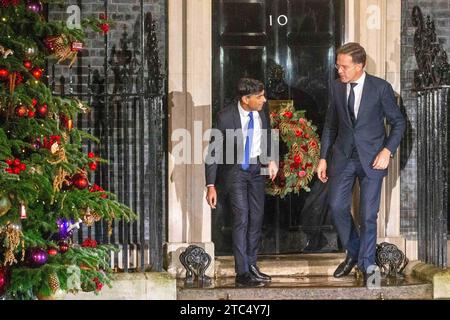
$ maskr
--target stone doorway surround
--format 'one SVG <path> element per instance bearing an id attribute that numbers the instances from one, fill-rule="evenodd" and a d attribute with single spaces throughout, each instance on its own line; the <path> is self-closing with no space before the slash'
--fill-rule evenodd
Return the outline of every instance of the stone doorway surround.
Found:
<path id="1" fill-rule="evenodd" d="M 211 241 L 211 212 L 205 200 L 205 187 L 204 169 L 201 159 L 203 150 L 207 145 L 207 138 L 200 144 L 193 141 L 201 139 L 207 129 L 211 128 L 212 102 L 212 56 L 212 4 L 210 0 L 168 0 L 168 11 L 169 121 L 169 159 L 168 190 L 169 194 L 168 227 L 168 241 L 165 246 L 165 266 L 170 274 L 180 277 L 184 276 L 184 269 L 179 261 L 179 254 L 191 244 L 195 244 L 205 249 L 212 258 L 212 262 L 207 271 L 207 275 L 214 276 L 214 245 Z M 400 76 L 401 0 L 346 0 L 345 35 L 346 42 L 355 41 L 359 42 L 366 48 L 368 55 L 367 72 L 388 80 L 393 86 L 395 92 L 400 94 Z M 412 260 L 417 259 L 417 244 L 407 241 L 400 235 L 400 178 L 399 151 L 390 165 L 389 173 L 384 182 L 378 222 L 378 232 L 379 242 L 387 241 L 395 244 Z M 187 163 L 175 164 L 174 159 L 180 156 L 179 152 L 180 143 L 184 143 L 185 151 L 190 150 L 182 155 Z M 191 140 L 181 140 L 176 129 L 184 129 L 190 132 Z M 353 207 L 357 210 L 358 204 L 356 199 Z"/>
<path id="2" fill-rule="evenodd" d="M 346 0 L 345 27 L 346 42 L 359 42 L 366 50 L 368 56 L 366 69 L 368 73 L 384 79 L 391 83 L 396 94 L 400 97 L 401 57 L 401 0 Z M 394 244 L 405 253 L 409 260 L 417 260 L 417 245 L 414 241 L 408 242 L 400 233 L 400 150 L 398 150 L 391 162 L 388 175 L 384 180 L 382 188 L 382 195 L 380 209 L 378 216 L 378 242 L 389 242 Z M 358 209 L 358 199 L 354 196 L 354 209 Z"/>

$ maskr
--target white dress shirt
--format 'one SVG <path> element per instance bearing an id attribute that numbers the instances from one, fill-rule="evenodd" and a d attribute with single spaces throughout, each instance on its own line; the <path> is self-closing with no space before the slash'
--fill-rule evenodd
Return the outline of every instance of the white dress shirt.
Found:
<path id="1" fill-rule="evenodd" d="M 359 79 L 354 82 L 358 84 L 353 88 L 353 89 L 355 96 L 355 103 L 354 107 L 355 119 L 357 119 L 361 101 L 364 83 L 366 77 L 366 73 L 364 71 L 363 73 Z M 351 87 L 350 83 L 347 83 L 347 102 L 350 93 Z"/>
<path id="2" fill-rule="evenodd" d="M 258 111 L 253 111 L 254 128 L 253 133 L 253 138 L 250 155 L 250 158 L 255 158 L 261 155 L 262 122 Z M 250 121 L 249 112 L 244 110 L 238 101 L 238 106 L 243 134 L 243 150 L 245 150 L 245 142 L 246 140 L 249 121 Z"/>

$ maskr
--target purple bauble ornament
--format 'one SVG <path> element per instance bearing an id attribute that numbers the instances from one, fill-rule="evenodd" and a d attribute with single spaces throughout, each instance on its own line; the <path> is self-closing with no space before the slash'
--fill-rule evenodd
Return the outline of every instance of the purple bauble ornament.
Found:
<path id="1" fill-rule="evenodd" d="M 33 248 L 30 250 L 29 259 L 32 266 L 37 267 L 44 265 L 47 261 L 48 257 L 46 250 L 39 248 Z"/>
<path id="2" fill-rule="evenodd" d="M 60 240 L 64 240 L 72 236 L 73 230 L 68 228 L 74 223 L 73 219 L 71 219 L 61 218 L 57 220 L 58 230 L 58 239 Z"/>
<path id="3" fill-rule="evenodd" d="M 41 2 L 40 1 L 36 1 L 32 0 L 31 1 L 27 1 L 26 6 L 27 10 L 31 11 L 35 13 L 39 13 L 41 12 L 43 7 Z"/>

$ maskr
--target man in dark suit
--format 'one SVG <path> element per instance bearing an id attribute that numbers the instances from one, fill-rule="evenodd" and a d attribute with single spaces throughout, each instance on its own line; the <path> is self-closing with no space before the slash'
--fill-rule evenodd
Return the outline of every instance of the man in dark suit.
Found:
<path id="1" fill-rule="evenodd" d="M 261 174 L 261 164 L 268 164 L 269 177 L 273 180 L 277 173 L 278 168 L 274 161 L 269 161 L 270 149 L 270 124 L 266 112 L 262 109 L 266 101 L 264 94 L 264 85 L 258 80 L 244 78 L 239 80 L 237 87 L 238 95 L 238 101 L 220 111 L 217 116 L 215 131 L 212 135 L 205 167 L 207 188 L 207 194 L 206 199 L 211 208 L 216 209 L 217 195 L 223 195 L 228 194 L 232 210 L 233 221 L 232 227 L 233 252 L 235 260 L 236 284 L 242 286 L 259 286 L 267 282 L 271 281 L 271 277 L 261 272 L 257 265 L 257 255 L 260 241 L 264 210 L 265 188 L 265 176 Z"/>
<path id="2" fill-rule="evenodd" d="M 379 211 L 382 181 L 387 174 L 387 168 L 401 141 L 405 128 L 405 119 L 397 105 L 392 86 L 384 80 L 365 73 L 366 54 L 364 48 L 357 43 L 348 43 L 337 50 L 337 69 L 340 77 L 332 85 L 330 102 L 322 135 L 320 158 L 317 173 L 320 180 L 325 183 L 330 176 L 328 202 L 334 224 L 347 255 L 345 261 L 340 264 L 334 273 L 335 277 L 347 276 L 355 265 L 363 272 L 365 283 L 374 270 L 377 235 L 377 216 Z M 360 185 L 360 225 L 358 233 L 351 215 L 352 188 L 357 177 Z M 391 126 L 390 133 L 386 136 L 385 118 Z M 332 159 L 327 163 L 328 155 Z"/>

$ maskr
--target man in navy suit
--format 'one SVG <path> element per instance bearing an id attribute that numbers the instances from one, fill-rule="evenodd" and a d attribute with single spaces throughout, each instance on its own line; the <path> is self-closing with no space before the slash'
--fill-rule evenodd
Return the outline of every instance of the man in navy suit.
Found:
<path id="1" fill-rule="evenodd" d="M 228 194 L 231 206 L 233 220 L 232 229 L 233 252 L 235 260 L 236 284 L 240 286 L 259 286 L 271 281 L 271 277 L 261 272 L 257 265 L 257 255 L 260 242 L 264 210 L 265 188 L 265 176 L 261 175 L 261 164 L 268 164 L 268 170 L 271 180 L 275 179 L 278 169 L 275 161 L 268 161 L 271 150 L 270 136 L 270 124 L 266 113 L 263 109 L 266 100 L 264 94 L 264 86 L 260 81 L 248 78 L 241 78 L 237 84 L 238 97 L 237 101 L 218 113 L 216 123 L 217 132 L 212 137 L 205 167 L 207 190 L 206 200 L 212 209 L 216 208 L 218 194 L 224 196 Z"/>
<path id="2" fill-rule="evenodd" d="M 377 216 L 379 211 L 382 181 L 387 174 L 387 168 L 401 141 L 405 128 L 405 119 L 397 105 L 392 86 L 384 80 L 365 73 L 366 55 L 364 48 L 357 43 L 348 43 L 337 50 L 337 67 L 339 78 L 332 85 L 330 102 L 322 135 L 320 158 L 317 170 L 318 177 L 325 184 L 329 180 L 329 208 L 341 242 L 346 252 L 346 259 L 338 267 L 334 273 L 335 278 L 348 275 L 356 264 L 363 273 L 365 283 L 372 272 L 375 261 L 377 234 Z M 360 223 L 358 232 L 351 215 L 352 191 L 356 178 L 358 178 L 360 187 Z M 391 126 L 389 136 L 385 133 L 385 119 Z"/>

